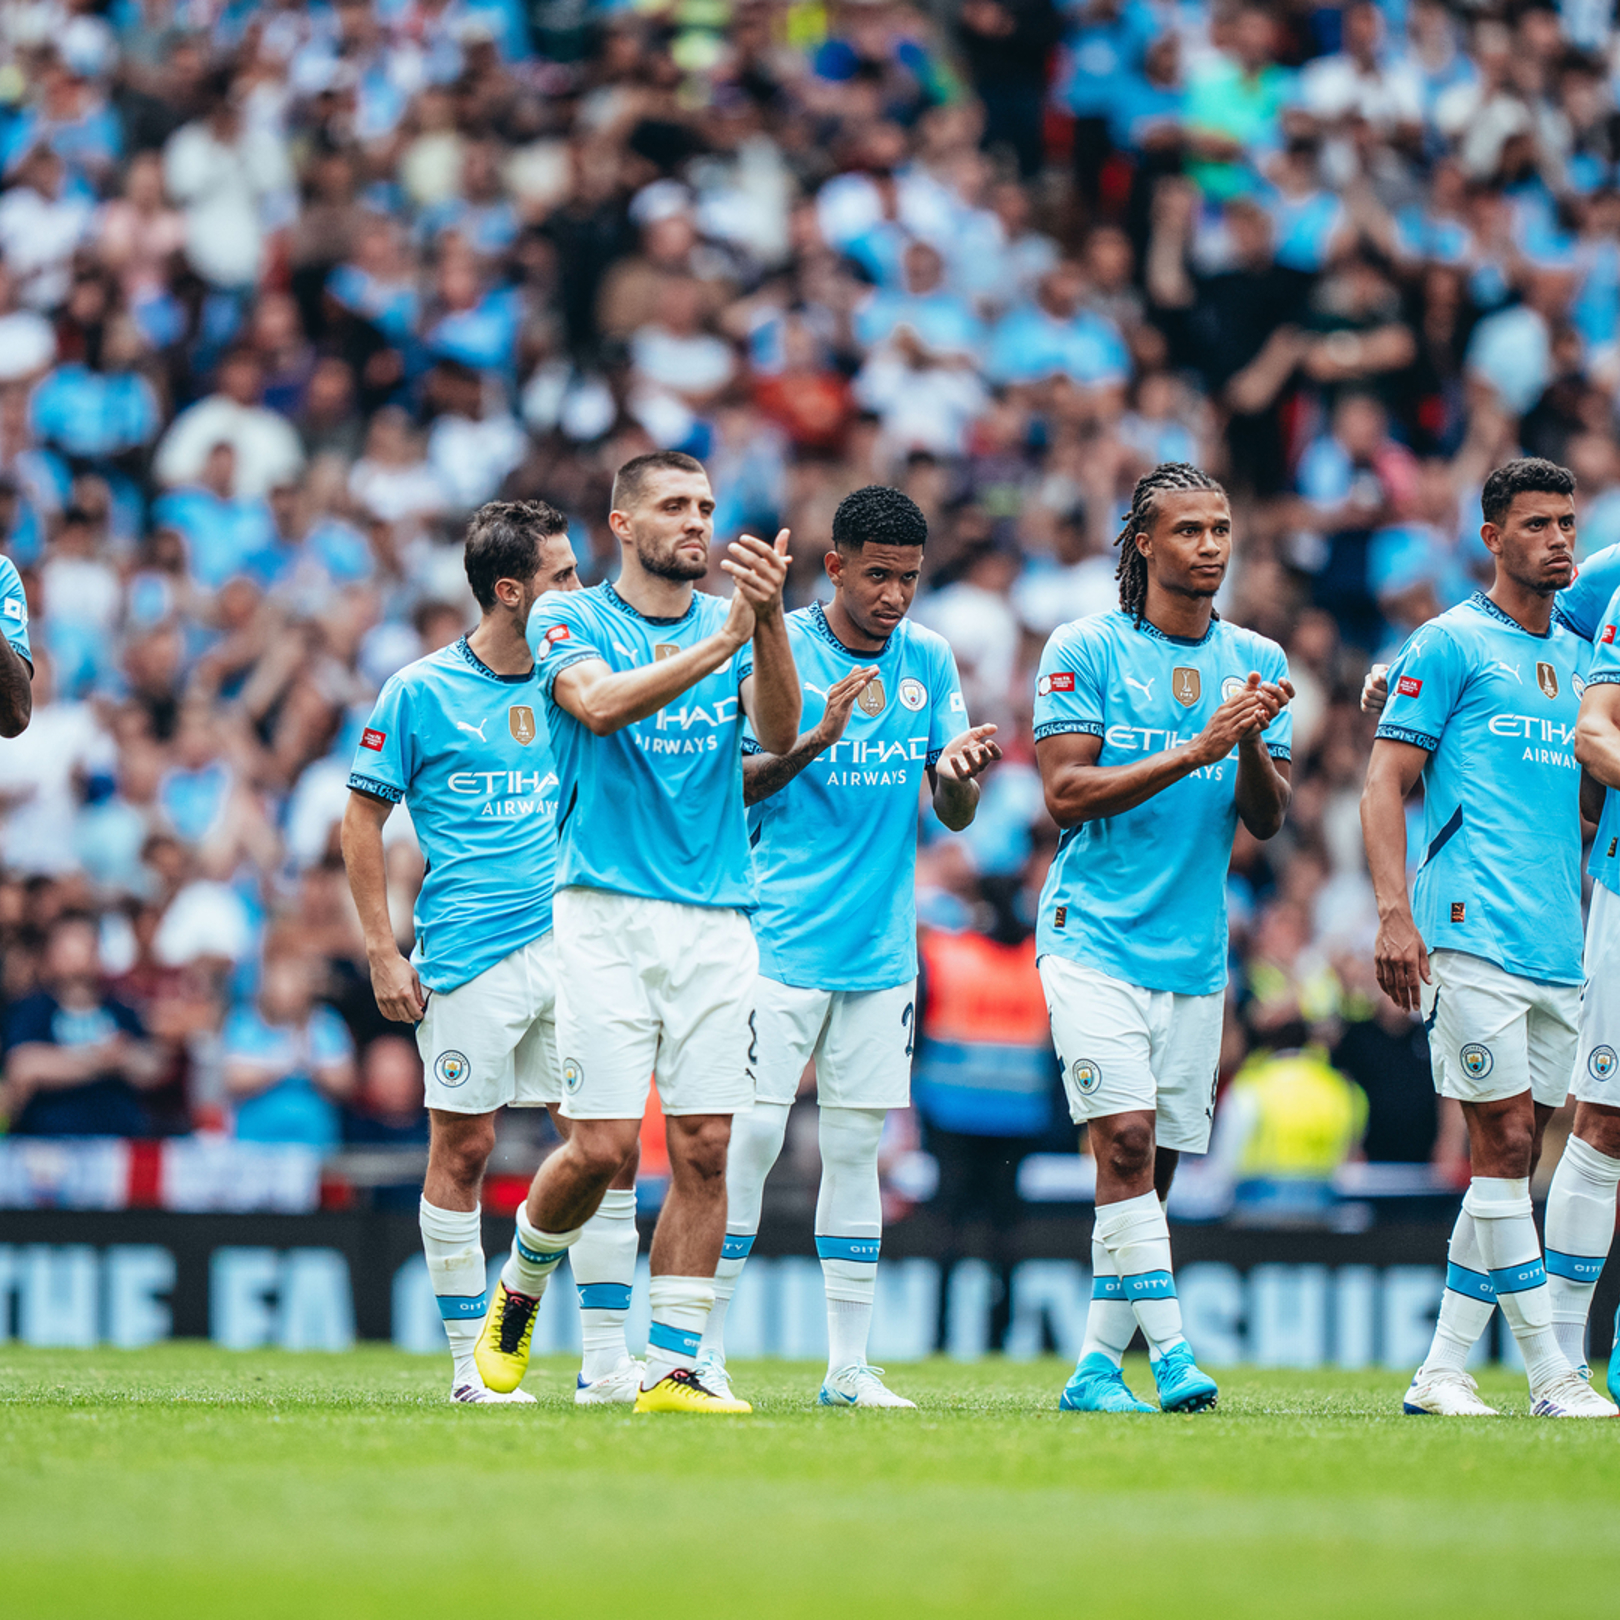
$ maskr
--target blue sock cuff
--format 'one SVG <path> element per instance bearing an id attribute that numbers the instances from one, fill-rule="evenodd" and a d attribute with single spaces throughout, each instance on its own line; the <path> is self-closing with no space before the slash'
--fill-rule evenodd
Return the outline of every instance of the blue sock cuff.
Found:
<path id="1" fill-rule="evenodd" d="M 723 1238 L 722 1259 L 748 1259 L 756 1239 L 756 1234 L 749 1233 L 735 1234 L 727 1232 Z"/>
<path id="2" fill-rule="evenodd" d="M 1589 1256 L 1568 1254 L 1548 1248 L 1545 1253 L 1545 1269 L 1548 1274 L 1585 1285 L 1596 1285 L 1604 1268 L 1607 1256 Z"/>
<path id="3" fill-rule="evenodd" d="M 696 1357 L 701 1344 L 701 1335 L 655 1319 L 650 1324 L 647 1341 L 649 1346 L 671 1354 Z"/>
<path id="4" fill-rule="evenodd" d="M 1497 1296 L 1531 1290 L 1546 1283 L 1546 1273 L 1542 1258 L 1538 1256 L 1519 1265 L 1491 1270 L 1490 1279 Z"/>
<path id="5" fill-rule="evenodd" d="M 632 1289 L 630 1285 L 614 1283 L 577 1284 L 580 1309 L 628 1311 L 631 1301 Z"/>
<path id="6" fill-rule="evenodd" d="M 1133 1302 L 1150 1299 L 1172 1299 L 1177 1297 L 1173 1275 L 1168 1269 L 1125 1277 L 1121 1279 L 1125 1295 Z"/>
<path id="7" fill-rule="evenodd" d="M 447 1321 L 483 1319 L 487 1314 L 489 1294 L 485 1291 L 476 1296 L 436 1296 L 441 1318 Z"/>
<path id="8" fill-rule="evenodd" d="M 525 1244 L 520 1236 L 514 1236 L 514 1245 L 517 1252 L 524 1261 L 532 1265 L 542 1265 L 549 1264 L 554 1267 L 558 1264 L 566 1253 L 566 1249 L 551 1251 L 532 1250 Z"/>
<path id="9" fill-rule="evenodd" d="M 817 1234 L 815 1240 L 818 1258 L 825 1260 L 840 1260 L 876 1264 L 880 1258 L 881 1238 L 869 1238 L 845 1237 Z"/>
<path id="10" fill-rule="evenodd" d="M 1445 1288 L 1464 1297 L 1494 1303 L 1496 1298 L 1496 1292 L 1489 1275 L 1463 1267 L 1454 1262 L 1448 1262 Z"/>
<path id="11" fill-rule="evenodd" d="M 1114 1300 L 1123 1299 L 1125 1290 L 1122 1279 L 1116 1276 L 1094 1276 L 1091 1296 L 1092 1300 Z"/>

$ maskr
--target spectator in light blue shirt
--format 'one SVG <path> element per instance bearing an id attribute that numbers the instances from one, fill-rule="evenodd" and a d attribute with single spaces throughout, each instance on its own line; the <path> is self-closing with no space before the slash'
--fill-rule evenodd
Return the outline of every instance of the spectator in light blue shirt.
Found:
<path id="1" fill-rule="evenodd" d="M 265 499 L 235 497 L 235 450 L 224 440 L 210 449 L 199 483 L 169 491 L 153 505 L 153 526 L 173 529 L 185 540 L 191 577 L 207 589 L 216 590 L 235 575 L 244 574 L 262 581 L 273 579 L 279 571 L 277 536 L 270 508 Z"/>
<path id="2" fill-rule="evenodd" d="M 854 317 L 857 340 L 867 349 L 875 348 L 902 326 L 909 327 L 928 350 L 939 356 L 976 356 L 983 344 L 983 329 L 966 300 L 944 289 L 944 259 L 930 244 L 914 240 L 906 246 L 902 261 L 902 289 L 875 291 Z"/>
<path id="3" fill-rule="evenodd" d="M 225 1084 L 234 1105 L 234 1130 L 238 1140 L 301 1145 L 324 1151 L 335 1148 L 341 1140 L 341 1104 L 354 1094 L 356 1080 L 353 1041 L 345 1025 L 330 1007 L 315 1004 L 314 965 L 306 953 L 267 947 L 259 994 L 254 1002 L 237 1006 L 227 1017 L 223 1032 Z"/>
<path id="4" fill-rule="evenodd" d="M 1064 261 L 1039 281 L 1034 301 L 1013 309 L 999 322 L 992 335 L 987 370 L 991 381 L 1004 385 L 1041 384 L 1058 375 L 1083 388 L 1122 388 L 1129 371 L 1129 355 L 1121 335 L 1109 320 L 1081 307 L 1086 285 L 1083 271 L 1074 262 Z"/>
<path id="5" fill-rule="evenodd" d="M 150 382 L 134 367 L 141 353 L 140 336 L 132 321 L 120 315 L 107 323 L 101 343 L 92 345 L 91 357 L 58 365 L 37 384 L 29 401 L 30 424 L 37 440 L 68 457 L 97 463 L 110 460 L 152 444 L 161 425 L 159 402 Z"/>

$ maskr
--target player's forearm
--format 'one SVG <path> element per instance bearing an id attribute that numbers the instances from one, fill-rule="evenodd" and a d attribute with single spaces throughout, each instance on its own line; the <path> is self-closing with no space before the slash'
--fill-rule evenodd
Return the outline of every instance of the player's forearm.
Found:
<path id="1" fill-rule="evenodd" d="M 801 735 L 790 750 L 782 754 L 758 753 L 745 756 L 743 762 L 744 802 L 750 806 L 773 796 L 789 783 L 826 749 L 830 741 L 817 728 Z"/>
<path id="2" fill-rule="evenodd" d="M 783 615 L 778 611 L 758 618 L 753 639 L 754 663 L 752 679 L 750 719 L 761 747 L 770 752 L 790 752 L 796 743 L 802 710 L 802 694 Z"/>
<path id="3" fill-rule="evenodd" d="M 1239 745 L 1239 761 L 1235 800 L 1238 813 L 1244 825 L 1253 836 L 1263 841 L 1274 837 L 1281 829 L 1291 798 L 1291 785 L 1278 769 L 1262 739 L 1256 737 L 1243 739 Z"/>
<path id="4" fill-rule="evenodd" d="M 558 704 L 596 736 L 607 736 L 652 715 L 708 675 L 725 666 L 742 643 L 723 630 L 670 657 L 636 669 L 615 672 L 594 661 L 566 668 L 555 677 L 553 694 Z"/>
<path id="5" fill-rule="evenodd" d="M 1065 829 L 1093 820 L 1104 819 L 1130 811 L 1208 762 L 1190 743 L 1124 766 L 1066 765 L 1042 776 L 1047 808 L 1057 825 Z"/>
<path id="6" fill-rule="evenodd" d="M 9 643 L 0 636 L 0 736 L 9 738 L 21 735 L 31 720 L 32 705 L 31 680 L 27 664 Z"/>
<path id="7" fill-rule="evenodd" d="M 1380 918 L 1410 918 L 1411 912 L 1406 878 L 1407 846 L 1403 785 L 1392 774 L 1370 767 L 1360 806 L 1367 862 Z"/>
<path id="8" fill-rule="evenodd" d="M 965 780 L 944 776 L 936 776 L 932 797 L 933 808 L 941 823 L 953 832 L 961 832 L 973 822 L 980 800 L 980 786 L 977 780 Z"/>
<path id="9" fill-rule="evenodd" d="M 398 954 L 398 946 L 388 907 L 386 865 L 381 822 L 369 805 L 362 805 L 352 793 L 341 830 L 341 847 L 350 889 L 362 927 L 368 958 Z"/>
<path id="10" fill-rule="evenodd" d="M 1620 687 L 1610 685 L 1588 690 L 1601 693 L 1602 701 L 1594 702 L 1591 697 L 1583 699 L 1576 726 L 1574 748 L 1576 758 L 1587 773 L 1604 787 L 1620 787 L 1620 727 L 1608 711 L 1614 706 L 1611 695 L 1620 695 Z"/>

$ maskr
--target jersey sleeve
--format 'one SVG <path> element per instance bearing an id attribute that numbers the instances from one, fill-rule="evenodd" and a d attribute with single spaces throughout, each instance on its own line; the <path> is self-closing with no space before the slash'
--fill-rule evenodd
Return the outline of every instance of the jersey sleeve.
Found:
<path id="1" fill-rule="evenodd" d="M 1468 674 L 1466 651 L 1453 635 L 1431 624 L 1417 630 L 1399 652 L 1387 675 L 1389 696 L 1375 735 L 1378 739 L 1405 742 L 1434 753 L 1438 746 L 1448 720 L 1462 693 Z"/>
<path id="2" fill-rule="evenodd" d="M 1291 761 L 1293 713 L 1291 705 L 1284 707 L 1266 729 L 1263 736 L 1267 750 L 1273 759 Z M 1275 685 L 1290 678 L 1285 651 L 1275 643 L 1266 642 L 1257 664 L 1264 681 Z"/>
<path id="3" fill-rule="evenodd" d="M 1048 736 L 1079 733 L 1102 737 L 1105 733 L 1103 682 L 1098 678 L 1097 660 L 1085 641 L 1068 626 L 1059 628 L 1049 639 L 1039 662 L 1033 715 L 1034 739 L 1038 742 Z"/>
<path id="4" fill-rule="evenodd" d="M 347 786 L 351 789 L 392 804 L 404 800 L 415 770 L 416 742 L 410 714 L 409 689 L 397 675 L 387 680 L 358 741 Z"/>
<path id="5" fill-rule="evenodd" d="M 947 643 L 939 648 L 938 677 L 931 684 L 934 694 L 931 707 L 926 762 L 929 769 L 933 768 L 949 743 L 968 728 L 970 723 L 954 653 Z"/>
<path id="6" fill-rule="evenodd" d="M 593 628 L 568 599 L 571 593 L 548 592 L 534 604 L 527 626 L 527 641 L 535 660 L 537 679 L 546 698 L 551 699 L 554 679 L 563 670 L 574 664 L 593 659 L 606 661 L 605 653 L 597 643 Z"/>
<path id="7" fill-rule="evenodd" d="M 14 651 L 27 662 L 32 671 L 33 663 L 28 632 L 28 606 L 22 582 L 14 564 L 7 558 L 0 558 L 0 631 Z"/>
<path id="8" fill-rule="evenodd" d="M 1592 658 L 1585 676 L 1587 684 L 1620 684 L 1620 595 L 1617 590 L 1597 620 L 1592 638 Z"/>
<path id="9" fill-rule="evenodd" d="M 1620 588 L 1620 545 L 1612 545 L 1596 552 L 1580 565 L 1576 579 L 1555 597 L 1555 612 L 1559 620 L 1583 640 L 1592 641 L 1597 639 L 1605 625 L 1616 623 L 1611 599 Z"/>

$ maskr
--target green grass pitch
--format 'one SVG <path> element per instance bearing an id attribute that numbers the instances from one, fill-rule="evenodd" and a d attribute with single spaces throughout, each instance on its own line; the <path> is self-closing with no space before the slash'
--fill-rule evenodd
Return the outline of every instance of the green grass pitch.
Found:
<path id="1" fill-rule="evenodd" d="M 539 1408 L 460 1408 L 444 1400 L 446 1365 L 374 1347 L 339 1356 L 228 1353 L 200 1343 L 132 1352 L 57 1352 L 0 1345 L 0 1611 L 10 1620 L 283 1617 L 403 1620 L 407 1617 L 829 1617 L 937 1615 L 1343 1617 L 1609 1614 L 1620 1592 L 1620 1423 L 1531 1421 L 1521 1379 L 1491 1372 L 1481 1387 L 1511 1415 L 1471 1423 L 1400 1416 L 1400 1374 L 1227 1370 L 1217 1413 L 1181 1418 L 1059 1415 L 1054 1403 L 1067 1369 L 1055 1361 L 959 1366 L 944 1361 L 893 1369 L 892 1385 L 920 1400 L 919 1413 L 822 1411 L 812 1405 L 820 1369 L 782 1362 L 738 1365 L 737 1387 L 757 1405 L 752 1419 L 651 1418 L 571 1406 L 573 1363 L 548 1359 L 530 1373 Z M 1144 1364 L 1131 1366 L 1136 1388 L 1152 1387 Z"/>

